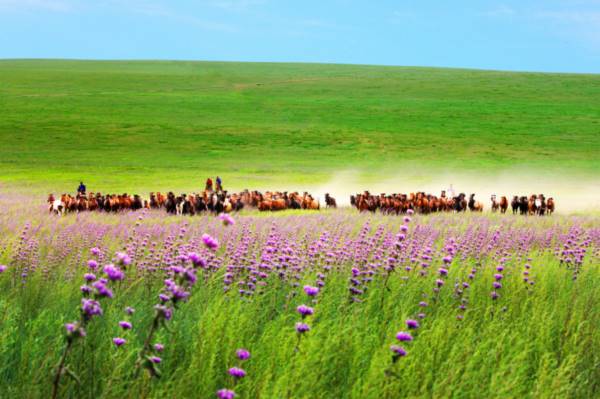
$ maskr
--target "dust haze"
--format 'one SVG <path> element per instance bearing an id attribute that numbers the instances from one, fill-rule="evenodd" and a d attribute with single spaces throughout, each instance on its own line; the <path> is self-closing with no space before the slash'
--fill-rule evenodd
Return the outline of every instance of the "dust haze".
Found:
<path id="1" fill-rule="evenodd" d="M 361 170 L 347 170 L 335 173 L 327 183 L 311 186 L 300 187 L 298 191 L 308 191 L 317 197 L 323 205 L 325 192 L 331 194 L 340 206 L 349 206 L 349 195 L 369 190 L 372 194 L 389 193 L 407 193 L 421 191 L 437 195 L 443 190 L 448 190 L 452 187 L 457 195 L 462 192 L 468 195 L 475 192 L 476 199 L 484 203 L 484 211 L 489 211 L 491 206 L 490 198 L 494 193 L 499 198 L 504 195 L 510 201 L 513 195 L 545 194 L 546 198 L 553 197 L 556 202 L 556 212 L 567 213 L 578 211 L 600 210 L 600 179 L 587 176 L 571 176 L 539 173 L 535 171 L 524 171 L 520 169 L 498 173 L 483 173 L 445 172 L 428 174 L 418 173 L 412 174 L 406 170 L 396 176 L 389 174 L 379 178 L 371 175 L 365 175 Z"/>

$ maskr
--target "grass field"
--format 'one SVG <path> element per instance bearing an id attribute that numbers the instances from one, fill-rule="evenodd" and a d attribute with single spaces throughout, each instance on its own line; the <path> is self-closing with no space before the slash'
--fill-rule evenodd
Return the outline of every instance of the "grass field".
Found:
<path id="1" fill-rule="evenodd" d="M 135 62 L 32 60 L 1 60 L 0 73 L 0 182 L 25 187 L 72 191 L 79 179 L 104 190 L 161 189 L 198 187 L 207 175 L 221 174 L 229 185 L 237 188 L 327 181 L 335 172 L 352 168 L 366 179 L 387 176 L 454 171 L 493 173 L 511 168 L 546 172 L 550 175 L 595 176 L 600 172 L 600 75 L 516 73 L 471 70 L 337 65 L 197 62 Z"/>
<path id="2" fill-rule="evenodd" d="M 521 398 L 597 398 L 600 394 L 600 314 L 598 217 L 531 218 L 471 215 L 414 216 L 410 222 L 400 217 L 361 215 L 348 210 L 306 214 L 236 215 L 236 225 L 226 227 L 212 217 L 175 218 L 156 212 L 115 215 L 83 214 L 61 218 L 47 216 L 42 208 L 26 212 L 17 207 L 0 209 L 0 264 L 8 266 L 0 275 L 0 397 L 49 398 L 54 372 L 65 347 L 65 324 L 78 319 L 88 259 L 97 259 L 102 266 L 116 259 L 115 252 L 126 250 L 132 261 L 125 269 L 125 280 L 108 283 L 114 297 L 99 299 L 104 312 L 86 324 L 87 337 L 76 340 L 65 362 L 77 379 L 64 375 L 59 385 L 60 398 L 212 398 L 220 388 L 234 389 L 238 398 L 396 398 L 400 397 Z M 147 372 L 136 373 L 136 359 L 148 335 L 165 278 L 174 276 L 170 268 L 192 250 L 208 262 L 199 269 L 188 300 L 175 307 L 173 316 L 150 342 L 163 344 L 160 379 L 150 377 Z M 312 329 L 300 337 L 293 327 L 302 319 L 295 308 L 304 302 L 315 310 L 305 321 Z M 205 232 L 219 239 L 220 247 L 214 252 L 205 248 L 200 236 Z M 241 365 L 248 375 L 237 383 L 226 372 L 233 365 Z M 322 280 L 323 286 L 314 300 L 303 293 L 303 284 L 315 285 Z M 409 354 L 393 363 L 391 344 L 401 344 Z M 249 361 L 235 360 L 235 350 L 242 347 L 252 352 Z M 414 341 L 397 342 L 396 333 L 410 331 Z M 407 330 L 405 320 L 414 318 L 420 321 L 419 329 Z M 133 324 L 132 330 L 123 330 L 117 323 L 125 319 Z M 114 336 L 128 340 L 121 348 L 112 344 Z M 397 233 L 406 225 L 406 238 L 400 242 Z M 492 288 L 500 271 L 502 288 Z M 567 247 L 583 257 L 564 255 Z M 396 259 L 395 270 L 389 271 L 390 258 Z M 449 265 L 443 259 L 451 253 L 449 247 L 454 248 Z M 135 308 L 133 315 L 124 314 L 127 306 Z M 494 289 L 500 296 L 494 301 L 490 294 Z M 437 271 L 444 266 L 450 271 L 445 275 Z M 445 282 L 436 294 L 439 278 Z"/>

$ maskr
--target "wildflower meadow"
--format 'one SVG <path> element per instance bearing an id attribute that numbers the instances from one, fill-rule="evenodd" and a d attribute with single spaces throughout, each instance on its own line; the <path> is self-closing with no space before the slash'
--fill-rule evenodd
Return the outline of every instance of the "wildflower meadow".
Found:
<path id="1" fill-rule="evenodd" d="M 0 212 L 0 397 L 7 398 L 383 398 L 418 397 L 539 398 L 592 398 L 600 396 L 600 232 L 598 216 L 514 217 L 510 215 L 371 215 L 345 210 L 269 215 L 248 212 L 220 217 L 174 217 L 146 210 L 117 215 L 91 214 L 52 216 L 43 211 L 24 212 L 15 205 Z"/>

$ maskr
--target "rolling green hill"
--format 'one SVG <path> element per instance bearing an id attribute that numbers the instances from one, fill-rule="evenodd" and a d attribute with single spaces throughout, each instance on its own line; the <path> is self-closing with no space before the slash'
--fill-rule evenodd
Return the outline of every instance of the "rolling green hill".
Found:
<path id="1" fill-rule="evenodd" d="M 206 175 L 222 174 L 228 182 L 266 185 L 285 182 L 323 181 L 338 170 L 355 169 L 369 177 L 417 171 L 458 170 L 489 172 L 506 168 L 533 168 L 556 173 L 592 175 L 600 173 L 600 75 L 549 74 L 401 67 L 302 64 L 194 62 L 19 60 L 2 60 L 0 66 L 0 182 L 8 184 L 70 187 L 81 178 L 90 183 L 117 189 L 140 186 L 185 187 L 203 181 Z"/>

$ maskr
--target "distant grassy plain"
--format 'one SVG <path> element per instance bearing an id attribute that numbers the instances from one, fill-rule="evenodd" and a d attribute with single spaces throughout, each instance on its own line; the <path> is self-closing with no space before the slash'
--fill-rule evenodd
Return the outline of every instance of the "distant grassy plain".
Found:
<path id="1" fill-rule="evenodd" d="M 489 174 L 507 169 L 543 171 L 548 174 L 597 176 L 600 172 L 600 75 L 545 74 L 403 67 L 303 64 L 194 62 L 23 60 L 0 60 L 0 180 L 4 185 L 73 191 L 79 179 L 104 190 L 161 189 L 190 189 L 199 187 L 207 175 L 220 174 L 233 188 L 275 186 L 327 182 L 338 170 L 357 170 L 365 180 L 392 176 L 455 171 Z"/>

